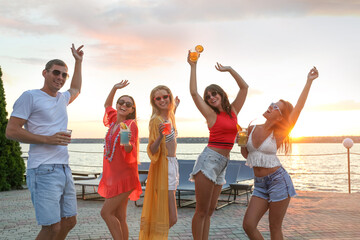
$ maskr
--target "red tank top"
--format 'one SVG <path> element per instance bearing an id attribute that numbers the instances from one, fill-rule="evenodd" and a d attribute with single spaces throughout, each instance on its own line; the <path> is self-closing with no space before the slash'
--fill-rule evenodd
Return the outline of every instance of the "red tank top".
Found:
<path id="1" fill-rule="evenodd" d="M 212 147 L 224 149 L 232 149 L 232 148 L 234 144 L 237 132 L 237 117 L 233 111 L 231 113 L 232 117 L 230 119 L 230 116 L 225 112 L 221 112 L 217 116 L 217 118 L 215 124 L 210 128 L 209 129 L 210 134 L 208 144 L 209 147 Z"/>

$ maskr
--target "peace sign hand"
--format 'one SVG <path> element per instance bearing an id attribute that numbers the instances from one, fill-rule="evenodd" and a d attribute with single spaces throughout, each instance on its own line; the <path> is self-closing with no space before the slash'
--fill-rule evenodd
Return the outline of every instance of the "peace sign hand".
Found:
<path id="1" fill-rule="evenodd" d="M 73 55 L 76 61 L 77 60 L 82 61 L 83 59 L 84 52 L 80 49 L 82 49 L 84 45 L 82 45 L 78 48 L 76 50 L 74 44 L 72 44 L 71 50 Z"/>

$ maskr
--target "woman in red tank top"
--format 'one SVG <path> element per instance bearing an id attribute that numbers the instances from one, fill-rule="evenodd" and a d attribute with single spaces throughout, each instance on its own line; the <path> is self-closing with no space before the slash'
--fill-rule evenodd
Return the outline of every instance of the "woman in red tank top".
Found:
<path id="1" fill-rule="evenodd" d="M 237 132 L 236 123 L 237 125 L 237 115 L 241 109 L 245 101 L 248 90 L 248 85 L 237 72 L 229 66 L 223 66 L 219 63 L 214 67 L 221 72 L 229 72 L 235 80 L 240 89 L 234 101 L 230 104 L 226 93 L 220 86 L 213 84 L 207 87 L 204 92 L 204 99 L 200 96 L 197 90 L 196 67 L 198 62 L 192 62 L 188 56 L 188 62 L 191 68 L 190 85 L 190 92 L 195 104 L 200 112 L 205 117 L 210 133 L 209 144 L 200 155 L 195 163 L 193 171 L 190 176 L 190 180 L 195 180 L 196 209 L 192 221 L 192 232 L 194 240 L 208 239 L 211 216 L 216 207 L 217 203 L 222 187 L 225 182 L 225 174 L 230 152 L 233 146 Z"/>

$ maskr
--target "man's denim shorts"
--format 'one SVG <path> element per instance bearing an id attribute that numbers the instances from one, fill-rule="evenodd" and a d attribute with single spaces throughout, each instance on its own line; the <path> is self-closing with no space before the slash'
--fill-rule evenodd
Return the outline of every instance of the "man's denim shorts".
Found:
<path id="1" fill-rule="evenodd" d="M 263 177 L 254 177 L 254 187 L 253 196 L 256 196 L 266 200 L 269 202 L 276 202 L 281 201 L 289 197 L 296 196 L 296 192 L 294 187 L 290 176 L 284 168 L 280 167 L 273 173 L 267 176 Z"/>
<path id="2" fill-rule="evenodd" d="M 229 159 L 217 152 L 207 147 L 206 147 L 197 159 L 194 165 L 194 167 L 189 179 L 190 181 L 194 181 L 194 175 L 201 171 L 205 176 L 217 185 L 222 185 L 226 183 L 225 179 L 226 169 Z"/>
<path id="3" fill-rule="evenodd" d="M 66 164 L 43 164 L 37 168 L 27 169 L 26 179 L 28 188 L 31 193 L 32 202 L 35 209 L 36 218 L 39 225 L 46 226 L 60 222 L 62 218 L 76 216 L 77 214 L 77 203 L 76 192 L 70 167 Z"/>

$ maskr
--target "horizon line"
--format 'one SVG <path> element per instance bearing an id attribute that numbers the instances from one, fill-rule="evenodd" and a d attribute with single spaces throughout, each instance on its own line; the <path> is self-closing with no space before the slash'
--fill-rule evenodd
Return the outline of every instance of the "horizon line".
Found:
<path id="1" fill-rule="evenodd" d="M 332 136 L 309 136 L 295 137 L 291 137 L 291 139 L 309 138 L 330 138 L 347 137 L 360 137 L 360 135 L 336 135 Z M 78 137 L 76 138 L 71 138 L 74 139 L 105 139 L 102 137 Z M 176 137 L 179 138 L 209 138 L 207 137 Z M 145 139 L 149 137 L 147 137 L 139 137 L 139 139 Z"/>

